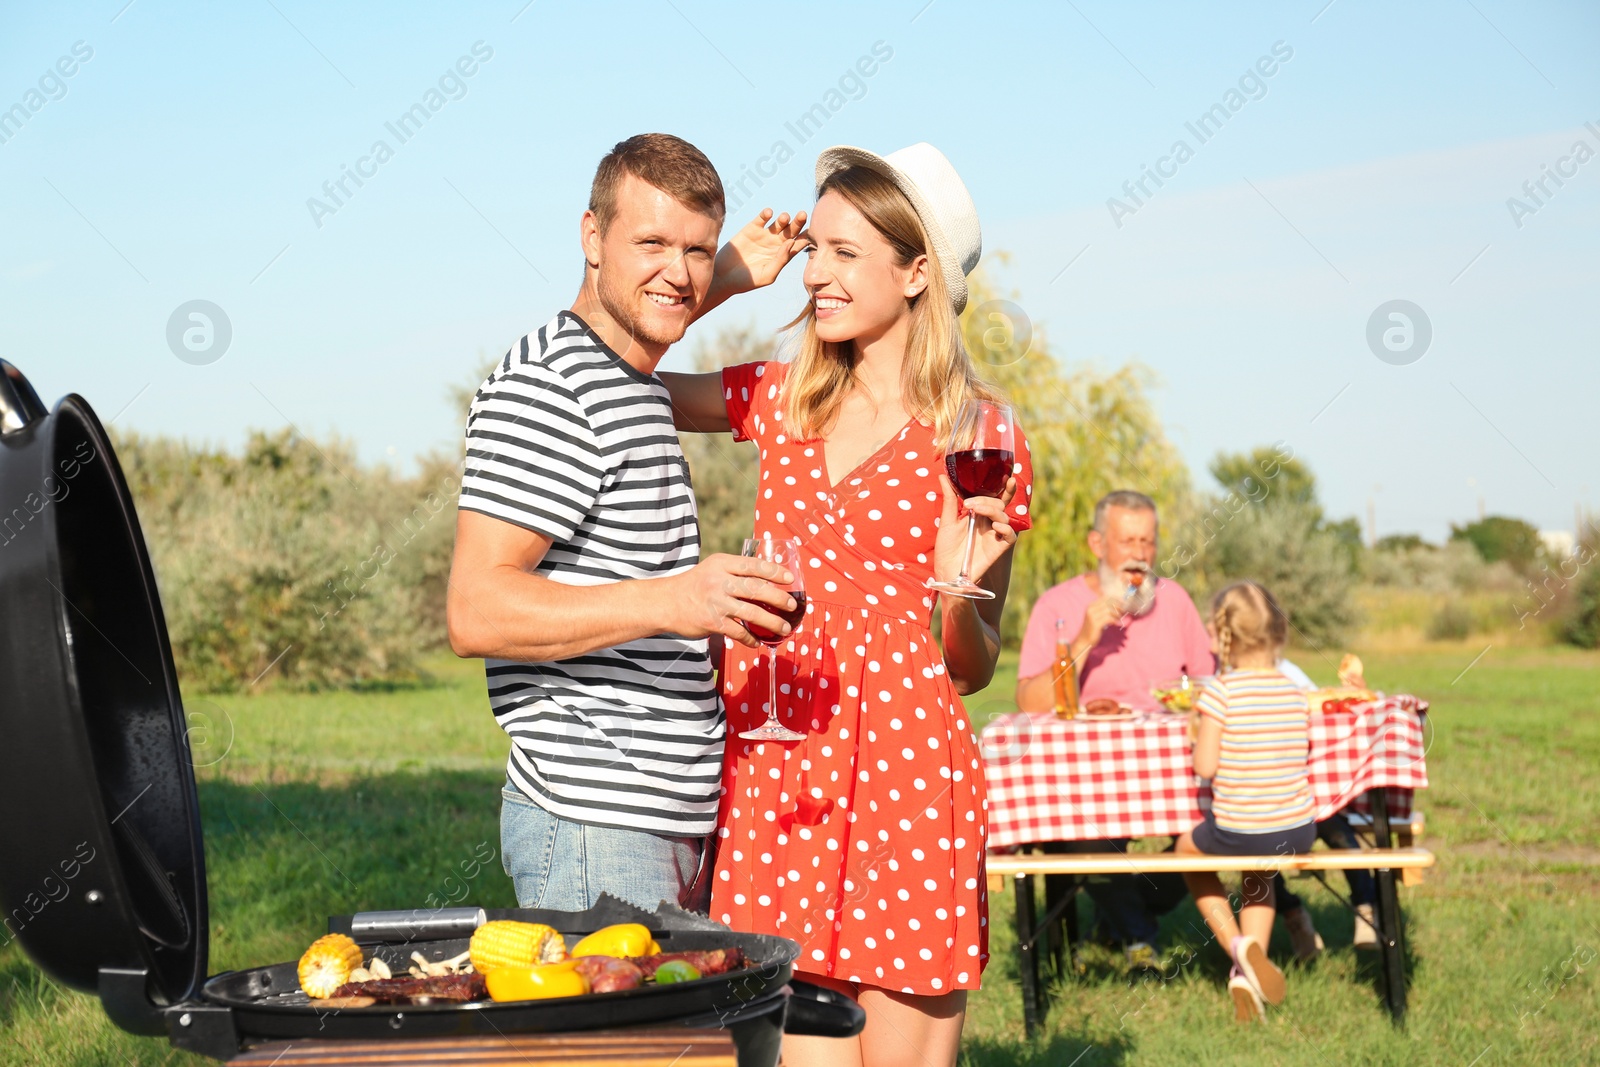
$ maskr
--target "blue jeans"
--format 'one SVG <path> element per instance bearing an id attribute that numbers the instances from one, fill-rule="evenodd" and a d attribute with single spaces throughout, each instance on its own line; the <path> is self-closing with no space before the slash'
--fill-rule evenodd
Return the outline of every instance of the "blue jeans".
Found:
<path id="1" fill-rule="evenodd" d="M 1051 906 L 1080 882 L 1094 904 L 1096 919 L 1104 935 L 1126 946 L 1136 943 L 1156 944 L 1159 926 L 1157 916 L 1171 910 L 1187 896 L 1187 889 L 1180 875 L 1156 873 L 1081 876 L 1063 875 L 1046 875 L 1046 900 Z M 1046 854 L 1065 854 L 1113 851 L 1126 853 L 1129 839 L 1042 842 L 1041 847 Z"/>
<path id="2" fill-rule="evenodd" d="M 1334 849 L 1360 849 L 1360 842 L 1342 811 L 1316 824 L 1317 836 Z M 1351 869 L 1344 872 L 1350 892 L 1350 902 L 1358 906 L 1375 904 L 1377 897 L 1375 880 L 1371 871 Z M 1276 909 L 1278 913 L 1293 911 L 1302 906 L 1304 901 L 1291 891 L 1280 873 L 1275 875 Z"/>
<path id="3" fill-rule="evenodd" d="M 502 790 L 501 850 L 504 869 L 513 880 L 519 907 L 581 912 L 593 906 L 603 891 L 646 910 L 654 910 L 662 900 L 704 914 L 709 903 L 710 875 L 702 869 L 709 839 L 704 837 L 672 837 L 577 822 L 554 815 L 508 783 Z"/>

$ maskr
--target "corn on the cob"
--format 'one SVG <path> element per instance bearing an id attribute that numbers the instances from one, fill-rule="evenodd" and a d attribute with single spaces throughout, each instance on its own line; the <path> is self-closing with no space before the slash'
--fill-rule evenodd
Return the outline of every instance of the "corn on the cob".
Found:
<path id="1" fill-rule="evenodd" d="M 339 987 L 347 982 L 352 971 L 362 964 L 362 951 L 351 938 L 343 934 L 328 934 L 316 940 L 300 959 L 297 970 L 301 987 L 311 998 L 320 999 L 330 997 Z"/>
<path id="2" fill-rule="evenodd" d="M 559 962 L 567 958 L 566 947 L 562 936 L 549 926 L 508 920 L 498 920 L 484 923 L 473 934 L 469 945 L 470 959 L 475 971 L 486 974 L 498 967 L 513 966 L 527 967 L 543 963 Z"/>

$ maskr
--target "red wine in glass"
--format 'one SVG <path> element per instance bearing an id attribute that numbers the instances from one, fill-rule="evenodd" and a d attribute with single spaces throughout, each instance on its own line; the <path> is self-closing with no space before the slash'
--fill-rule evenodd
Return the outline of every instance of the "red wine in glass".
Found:
<path id="1" fill-rule="evenodd" d="M 804 591 L 804 575 L 799 554 L 800 542 L 794 538 L 777 538 L 770 534 L 745 540 L 743 555 L 778 564 L 791 573 L 794 582 L 785 590 L 797 605 L 791 610 L 780 609 L 766 604 L 758 604 L 762 609 L 778 616 L 791 626 L 791 634 L 779 635 L 763 627 L 747 622 L 743 623 L 748 632 L 766 647 L 767 654 L 768 694 L 767 719 L 760 727 L 739 732 L 739 738 L 761 741 L 792 741 L 804 739 L 805 735 L 782 725 L 778 717 L 778 646 L 800 626 L 806 609 L 806 595 Z"/>
<path id="2" fill-rule="evenodd" d="M 746 623 L 745 626 L 749 633 L 765 645 L 776 646 L 799 629 L 806 609 L 806 596 L 804 592 L 791 590 L 789 594 L 797 604 L 793 610 L 786 610 L 763 603 L 759 605 L 765 610 L 783 619 L 791 628 L 790 634 L 784 635 L 776 634 L 754 623 Z"/>
<path id="3" fill-rule="evenodd" d="M 999 498 L 1004 494 L 1006 483 L 1012 472 L 1015 458 L 1013 451 L 995 448 L 974 448 L 950 452 L 946 457 L 947 472 L 955 489 L 963 499 L 982 496 Z"/>
<path id="4" fill-rule="evenodd" d="M 1002 498 L 1015 461 L 1014 413 L 1007 404 L 973 398 L 964 404 L 952 435 L 959 446 L 946 451 L 946 470 L 953 488 L 964 501 L 977 496 Z M 970 573 L 976 537 L 976 514 L 968 510 L 966 547 L 960 572 L 954 580 L 929 579 L 925 587 L 944 594 L 971 599 L 992 599 L 995 595 L 972 580 Z"/>

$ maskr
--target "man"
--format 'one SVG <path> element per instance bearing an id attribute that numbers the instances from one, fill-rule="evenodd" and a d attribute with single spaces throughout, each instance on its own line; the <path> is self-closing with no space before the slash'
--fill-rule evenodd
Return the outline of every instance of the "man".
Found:
<path id="1" fill-rule="evenodd" d="M 600 162 L 580 228 L 585 277 L 574 305 L 515 345 L 481 387 L 471 407 L 448 606 L 450 645 L 460 657 L 485 658 L 491 706 L 512 741 L 502 799 L 502 859 L 522 905 L 581 911 L 604 891 L 648 908 L 664 899 L 692 908 L 705 898 L 705 846 L 716 817 L 724 725 L 707 654 L 708 636 L 757 647 L 744 622 L 787 633 L 789 627 L 768 609 L 790 609 L 794 601 L 772 582 L 790 580 L 782 567 L 723 554 L 700 561 L 696 508 L 669 401 L 654 368 L 693 319 L 730 293 L 782 268 L 803 220 L 758 218 L 719 256 L 716 244 L 725 212 L 721 181 L 702 152 L 674 136 L 647 133 L 621 142 Z"/>
<path id="2" fill-rule="evenodd" d="M 1096 505 L 1087 542 L 1098 568 L 1050 588 L 1036 600 L 1024 637 L 1018 668 L 1017 704 L 1023 711 L 1044 712 L 1053 706 L 1057 619 L 1066 621 L 1070 658 L 1078 673 L 1080 704 L 1104 697 L 1140 710 L 1156 708 L 1150 686 L 1186 674 L 1198 678 L 1215 672 L 1207 631 L 1189 594 L 1175 582 L 1160 579 L 1151 572 L 1157 554 L 1158 516 L 1154 502 L 1142 493 L 1119 489 L 1106 495 Z M 1153 966 L 1158 913 L 1171 909 L 1184 894 L 1181 877 L 1119 875 L 1088 878 L 1087 887 L 1105 933 L 1125 945 L 1131 965 Z M 1126 851 L 1127 839 L 1045 843 L 1047 852 Z M 1070 878 L 1047 877 L 1047 897 L 1057 899 L 1070 890 Z M 1134 574 L 1143 574 L 1142 584 L 1133 585 Z"/>

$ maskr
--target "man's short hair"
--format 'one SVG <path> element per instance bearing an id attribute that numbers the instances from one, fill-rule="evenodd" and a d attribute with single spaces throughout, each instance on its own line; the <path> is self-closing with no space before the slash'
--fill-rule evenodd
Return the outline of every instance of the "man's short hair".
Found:
<path id="1" fill-rule="evenodd" d="M 592 183 L 588 209 L 595 215 L 599 230 L 604 233 L 615 214 L 617 193 L 628 173 L 666 192 L 685 205 L 721 220 L 725 217 L 725 194 L 720 178 L 707 157 L 697 148 L 683 139 L 665 133 L 648 133 L 634 136 L 620 142 L 601 160 Z"/>
<path id="2" fill-rule="evenodd" d="M 1116 490 L 1107 494 L 1099 500 L 1095 506 L 1093 516 L 1093 531 L 1105 533 L 1107 511 L 1113 507 L 1118 507 L 1130 510 L 1146 510 L 1158 516 L 1158 510 L 1152 498 L 1140 492 L 1129 490 Z"/>

